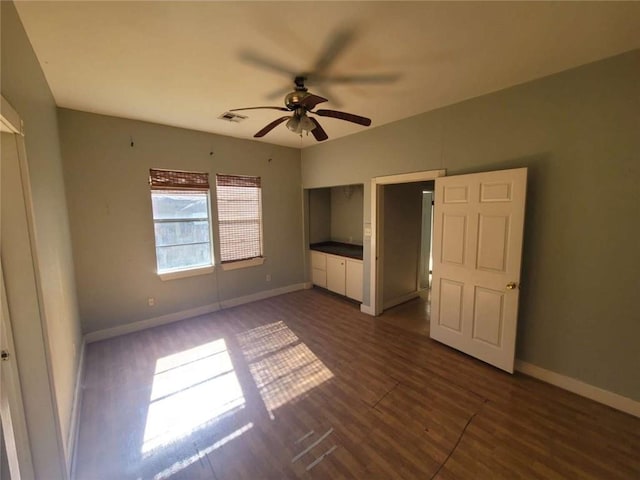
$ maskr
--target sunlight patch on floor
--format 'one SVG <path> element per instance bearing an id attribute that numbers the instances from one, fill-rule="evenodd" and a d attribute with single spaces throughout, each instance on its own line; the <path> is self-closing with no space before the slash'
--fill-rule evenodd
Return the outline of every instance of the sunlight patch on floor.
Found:
<path id="1" fill-rule="evenodd" d="M 244 395 L 232 364 L 224 338 L 160 359 L 156 362 L 156 370 L 153 382 L 142 447 L 143 454 L 174 442 L 205 426 L 216 419 L 243 407 L 245 403 Z"/>
<path id="2" fill-rule="evenodd" d="M 241 349 L 247 360 L 251 374 L 268 411 L 271 413 L 279 407 L 306 393 L 333 377 L 332 373 L 294 333 L 288 328 L 284 322 L 281 321 L 255 328 L 242 333 L 237 336 Z"/>

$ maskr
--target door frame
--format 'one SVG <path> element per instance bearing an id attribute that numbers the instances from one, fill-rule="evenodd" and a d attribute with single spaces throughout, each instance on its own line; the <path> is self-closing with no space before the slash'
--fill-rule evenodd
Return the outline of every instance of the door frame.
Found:
<path id="1" fill-rule="evenodd" d="M 368 308 L 362 306 L 361 310 L 365 313 L 376 316 L 380 315 L 383 311 L 382 286 L 383 279 L 384 241 L 383 235 L 384 227 L 384 193 L 383 186 L 393 184 L 412 183 L 433 180 L 446 175 L 446 169 L 433 170 L 374 177 L 371 180 L 371 245 L 369 262 L 370 266 L 370 304 Z"/>
<path id="2" fill-rule="evenodd" d="M 5 342 L 10 356 L 8 362 L 3 362 L 3 371 L 0 387 L 3 391 L 0 395 L 0 410 L 5 418 L 1 425 L 4 432 L 7 458 L 12 478 L 25 480 L 35 478 L 33 463 L 24 408 L 22 392 L 19 376 L 19 368 L 13 342 L 13 335 L 7 302 L 3 269 L 0 263 L 0 335 L 6 336 Z M 0 95 L 0 131 L 14 135 L 19 156 L 24 149 L 24 127 L 20 116 L 4 97 Z"/>

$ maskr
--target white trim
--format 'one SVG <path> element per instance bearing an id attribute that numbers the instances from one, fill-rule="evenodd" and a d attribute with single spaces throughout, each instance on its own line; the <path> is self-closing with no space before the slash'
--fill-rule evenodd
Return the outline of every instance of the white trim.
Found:
<path id="1" fill-rule="evenodd" d="M 383 308 L 382 289 L 378 285 L 383 276 L 382 268 L 383 264 L 383 238 L 379 234 L 383 224 L 384 220 L 382 213 L 383 192 L 378 190 L 384 185 L 408 183 L 434 180 L 447 174 L 445 169 L 433 170 L 376 177 L 371 179 L 371 246 L 369 259 L 370 267 L 370 310 L 374 316 L 382 313 Z M 380 222 L 381 228 L 377 228 Z M 381 202 L 379 202 L 379 192 Z"/>
<path id="2" fill-rule="evenodd" d="M 440 170 L 435 170 L 415 172 L 375 177 L 373 179 L 378 185 L 395 184 L 418 182 L 432 180 L 438 177 L 445 176 L 446 174 L 446 170 L 442 169 Z"/>
<path id="3" fill-rule="evenodd" d="M 187 269 L 182 270 L 170 271 L 162 273 L 158 273 L 159 278 L 164 281 L 195 276 L 209 274 L 214 272 L 215 266 L 209 266 L 199 267 Z"/>
<path id="4" fill-rule="evenodd" d="M 591 385 L 580 380 L 557 373 L 524 361 L 516 359 L 515 368 L 517 371 L 576 394 L 587 398 L 615 409 L 631 415 L 640 418 L 640 402 L 604 389 Z"/>
<path id="5" fill-rule="evenodd" d="M 250 267 L 262 265 L 265 261 L 265 257 L 257 257 L 252 259 L 244 260 L 240 260 L 227 263 L 222 263 L 221 266 L 223 271 L 233 270 Z"/>
<path id="6" fill-rule="evenodd" d="M 24 135 L 23 123 L 19 115 L 7 100 L 2 96 L 0 96 L 0 129 L 3 131 L 21 135 Z"/>
<path id="7" fill-rule="evenodd" d="M 419 291 L 414 291 L 384 302 L 383 307 L 385 309 L 391 308 L 411 300 L 419 297 L 420 295 Z"/>
<path id="8" fill-rule="evenodd" d="M 309 281 L 303 283 L 304 287 L 302 288 L 306 289 L 310 289 L 313 288 L 313 283 Z"/>
<path id="9" fill-rule="evenodd" d="M 86 343 L 91 343 L 135 332 L 171 323 L 189 318 L 214 312 L 220 309 L 219 302 L 178 312 L 142 320 L 131 323 L 87 333 L 84 337 Z"/>
<path id="10" fill-rule="evenodd" d="M 300 284 L 295 284 L 270 290 L 255 293 L 249 295 L 221 301 L 220 304 L 222 309 L 229 308 L 276 296 L 296 291 L 305 289 L 306 283 L 298 283 Z"/>
<path id="11" fill-rule="evenodd" d="M 171 323 L 214 312 L 222 309 L 236 306 L 308 288 L 306 283 L 300 283 L 261 292 L 237 298 L 225 300 L 202 306 L 169 314 L 142 320 L 127 324 L 100 330 L 86 334 L 84 337 L 85 343 L 91 343 L 139 331 Z"/>
<path id="12" fill-rule="evenodd" d="M 5 346 L 10 354 L 14 354 L 15 361 L 4 362 L 0 367 L 3 371 L 0 383 L 0 415 L 2 415 L 2 431 L 5 443 L 5 452 L 11 476 L 26 480 L 31 480 L 35 478 L 25 411 L 17 361 L 13 339 L 13 334 L 8 307 L 2 265 L 0 261 L 0 334 L 4 339 Z"/>
<path id="13" fill-rule="evenodd" d="M 67 468 L 70 473 L 70 478 L 74 478 L 75 473 L 76 451 L 76 445 L 79 429 L 80 409 L 82 402 L 83 388 L 86 341 L 83 338 L 80 351 L 75 386 L 68 437 L 67 442 Z"/>
<path id="14" fill-rule="evenodd" d="M 372 307 L 368 305 L 362 304 L 360 306 L 360 311 L 363 313 L 373 316 L 375 315 L 375 313 Z"/>

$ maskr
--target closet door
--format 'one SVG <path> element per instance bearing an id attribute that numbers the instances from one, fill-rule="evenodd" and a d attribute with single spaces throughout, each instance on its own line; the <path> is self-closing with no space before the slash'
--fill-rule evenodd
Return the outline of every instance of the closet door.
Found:
<path id="1" fill-rule="evenodd" d="M 433 282 L 430 335 L 434 339 L 511 373 L 514 367 L 517 320 L 527 172 L 526 168 L 437 178 L 435 184 L 433 267 Z"/>

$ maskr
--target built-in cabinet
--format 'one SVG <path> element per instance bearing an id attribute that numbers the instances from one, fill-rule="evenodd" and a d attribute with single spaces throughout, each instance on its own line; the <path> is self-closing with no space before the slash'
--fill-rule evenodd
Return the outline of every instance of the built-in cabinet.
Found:
<path id="1" fill-rule="evenodd" d="M 315 251 L 311 251 L 312 280 L 313 284 L 358 301 L 362 301 L 363 295 L 363 264 L 362 260 Z"/>
<path id="2" fill-rule="evenodd" d="M 326 259 L 327 255 L 323 253 L 312 251 L 311 254 L 312 276 L 312 283 L 323 288 L 327 288 L 327 280 L 326 263 Z"/>
<path id="3" fill-rule="evenodd" d="M 327 277 L 327 289 L 342 295 L 346 295 L 346 258 L 332 255 L 327 255 L 326 261 L 327 269 L 326 267 Z"/>
<path id="4" fill-rule="evenodd" d="M 346 286 L 346 296 L 356 300 L 362 302 L 363 298 L 363 263 L 361 260 L 347 259 L 346 264 L 345 280 Z"/>

